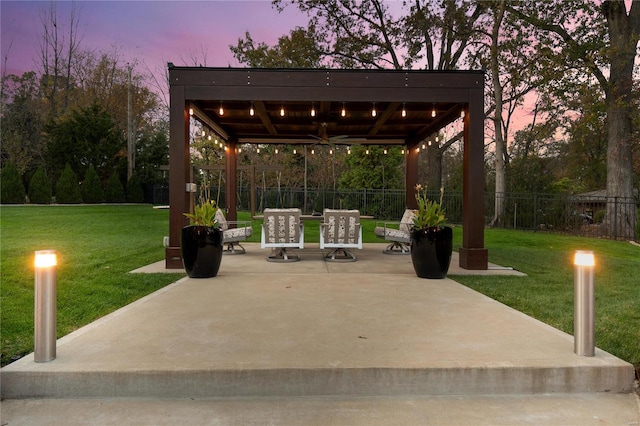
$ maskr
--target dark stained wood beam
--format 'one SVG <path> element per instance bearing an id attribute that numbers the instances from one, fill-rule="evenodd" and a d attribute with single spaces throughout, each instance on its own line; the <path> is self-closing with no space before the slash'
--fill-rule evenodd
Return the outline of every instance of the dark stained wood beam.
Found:
<path id="1" fill-rule="evenodd" d="M 254 107 L 257 114 L 260 119 L 265 127 L 271 135 L 276 136 L 278 133 L 276 129 L 270 119 L 266 108 L 264 102 L 260 101 L 254 101 Z"/>
<path id="2" fill-rule="evenodd" d="M 392 115 L 398 108 L 402 104 L 399 102 L 391 102 L 382 114 L 380 114 L 373 127 L 368 134 L 369 136 L 373 136 L 377 134 L 382 127 L 389 119 Z"/>

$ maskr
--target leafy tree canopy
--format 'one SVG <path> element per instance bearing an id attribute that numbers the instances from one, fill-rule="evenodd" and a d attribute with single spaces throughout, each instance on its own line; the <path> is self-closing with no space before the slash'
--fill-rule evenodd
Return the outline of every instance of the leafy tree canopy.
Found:
<path id="1" fill-rule="evenodd" d="M 47 146 L 47 155 L 50 166 L 53 170 L 61 170 L 67 163 L 83 177 L 89 166 L 93 166 L 103 181 L 109 176 L 119 162 L 124 161 L 126 142 L 108 112 L 102 107 L 94 103 L 92 106 L 73 112 L 69 117 L 65 117 L 47 128 L 51 139 Z"/>

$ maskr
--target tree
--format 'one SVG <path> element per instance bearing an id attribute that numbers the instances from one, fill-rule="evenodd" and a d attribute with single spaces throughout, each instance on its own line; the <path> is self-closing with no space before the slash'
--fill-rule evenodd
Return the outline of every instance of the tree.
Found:
<path id="1" fill-rule="evenodd" d="M 62 204 L 74 204 L 81 203 L 82 199 L 78 183 L 77 175 L 73 170 L 70 164 L 67 163 L 61 175 L 56 184 L 56 190 L 55 192 L 56 202 Z"/>
<path id="2" fill-rule="evenodd" d="M 28 190 L 29 198 L 29 202 L 37 204 L 49 204 L 51 201 L 52 191 L 51 182 L 48 177 L 47 177 L 43 167 L 39 167 L 36 172 L 32 177 L 30 181 Z"/>
<path id="3" fill-rule="evenodd" d="M 4 204 L 20 204 L 25 202 L 25 188 L 20 174 L 16 166 L 11 163 L 6 163 L 2 168 L 0 175 L 0 202 Z"/>
<path id="4" fill-rule="evenodd" d="M 60 170 L 63 164 L 68 164 L 81 175 L 85 175 L 89 166 L 93 165 L 103 181 L 107 179 L 117 165 L 125 160 L 125 142 L 122 134 L 116 126 L 109 113 L 102 107 L 95 103 L 91 106 L 77 111 L 73 111 L 70 116 L 59 120 L 54 124 L 48 127 L 48 133 L 51 139 L 47 146 L 47 156 L 50 166 L 54 170 Z"/>
<path id="5" fill-rule="evenodd" d="M 612 200 L 616 197 L 631 199 L 633 195 L 633 146 L 632 113 L 634 107 L 633 90 L 633 71 L 635 58 L 638 54 L 638 42 L 640 38 L 640 3 L 631 1 L 628 13 L 623 0 L 608 0 L 601 3 L 576 1 L 561 1 L 545 2 L 542 7 L 539 2 L 523 2 L 508 6 L 510 11 L 546 36 L 548 45 L 562 53 L 562 58 L 567 68 L 574 70 L 568 76 L 572 78 L 595 78 L 605 97 L 608 129 L 607 156 L 607 195 Z M 623 235 L 632 235 L 637 218 L 637 212 L 631 202 L 615 211 L 615 202 L 609 202 L 604 223 L 615 227 Z M 567 11 L 573 11 L 572 19 L 567 19 Z"/>
<path id="6" fill-rule="evenodd" d="M 123 64 L 117 51 L 97 53 L 92 51 L 83 51 L 78 54 L 78 59 L 74 65 L 74 109 L 90 108 L 93 104 L 97 104 L 109 112 L 116 126 L 124 136 L 128 128 L 128 118 L 127 113 L 129 68 L 131 68 L 132 115 L 135 135 L 148 131 L 152 124 L 156 120 L 158 111 L 158 100 L 157 95 L 149 90 L 145 85 L 146 76 L 136 71 L 132 64 Z"/>
<path id="7" fill-rule="evenodd" d="M 90 204 L 101 203 L 103 200 L 103 194 L 102 183 L 92 164 L 86 172 L 84 181 L 82 182 L 81 191 L 83 202 Z"/>
<path id="8" fill-rule="evenodd" d="M 41 35 L 39 50 L 42 76 L 40 86 L 49 108 L 49 117 L 54 118 L 65 112 L 68 105 L 72 84 L 72 64 L 79 46 L 77 31 L 78 21 L 76 17 L 75 5 L 72 6 L 68 23 L 68 33 L 63 35 L 65 24 L 58 19 L 55 1 L 51 1 L 48 8 L 43 8 L 40 15 L 43 33 Z"/>
<path id="9" fill-rule="evenodd" d="M 577 92 L 577 102 L 574 107 L 579 115 L 566 124 L 567 134 L 569 138 L 561 153 L 564 159 L 569 177 L 581 181 L 586 191 L 599 190 L 606 187 L 607 175 L 607 125 L 605 103 L 597 89 L 588 84 L 583 90 Z"/>
<path id="10" fill-rule="evenodd" d="M 10 75 L 5 77 L 1 83 L 3 88 L 2 111 L 2 132 L 0 132 L 0 144 L 3 162 L 11 162 L 16 166 L 21 174 L 36 168 L 38 164 L 44 164 L 44 146 L 41 135 L 43 125 L 42 114 L 42 104 L 39 93 L 39 88 L 35 72 L 28 72 L 20 76 Z"/>
<path id="11" fill-rule="evenodd" d="M 140 203 L 144 201 L 144 194 L 142 189 L 142 185 L 137 175 L 133 174 L 131 178 L 128 181 L 126 187 L 126 201 L 132 203 Z"/>
<path id="12" fill-rule="evenodd" d="M 168 133 L 163 127 L 159 127 L 150 131 L 145 130 L 139 137 L 136 144 L 136 173 L 139 177 L 142 184 L 157 184 L 164 183 L 165 179 L 164 175 L 165 171 L 161 170 L 161 166 L 168 166 L 169 144 L 167 135 Z"/>
<path id="13" fill-rule="evenodd" d="M 389 149 L 379 146 L 372 146 L 368 147 L 358 146 L 354 146 L 351 150 L 351 154 L 346 155 L 345 160 L 346 170 L 339 179 L 339 187 L 343 189 L 346 188 L 357 189 L 361 188 L 374 189 L 402 189 L 404 182 L 401 165 L 403 160 L 403 156 L 398 148 Z"/>
<path id="14" fill-rule="evenodd" d="M 105 198 L 106 202 L 111 203 L 121 203 L 125 202 L 125 192 L 123 186 L 117 173 L 113 172 L 109 178 L 105 190 Z"/>
<path id="15" fill-rule="evenodd" d="M 306 29 L 298 27 L 291 31 L 289 36 L 281 36 L 275 46 L 271 47 L 262 42 L 256 44 L 248 31 L 243 39 L 238 39 L 237 46 L 229 46 L 235 58 L 240 62 L 248 65 L 252 67 L 273 68 L 321 68 L 321 63 L 322 55 L 316 45 L 315 30 L 313 26 Z"/>

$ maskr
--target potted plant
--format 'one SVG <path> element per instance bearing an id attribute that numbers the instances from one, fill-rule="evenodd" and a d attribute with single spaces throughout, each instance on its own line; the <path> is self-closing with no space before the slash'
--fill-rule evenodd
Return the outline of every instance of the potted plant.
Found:
<path id="1" fill-rule="evenodd" d="M 220 267 L 223 251 L 223 231 L 219 228 L 219 224 L 215 217 L 217 206 L 215 202 L 211 200 L 206 200 L 199 204 L 195 205 L 193 214 L 189 213 L 184 213 L 185 216 L 190 219 L 191 224 L 182 228 L 181 235 L 181 248 L 183 263 L 188 276 L 192 278 L 207 278 L 216 276 Z"/>
<path id="2" fill-rule="evenodd" d="M 442 205 L 444 192 L 444 188 L 440 188 L 440 202 L 432 201 L 427 197 L 426 188 L 419 184 L 415 188 L 416 192 L 415 196 L 418 204 L 418 208 L 411 227 L 410 240 L 412 264 L 418 277 L 439 279 L 445 278 L 449 268 L 452 254 L 452 228 L 446 225 L 446 214 Z"/>

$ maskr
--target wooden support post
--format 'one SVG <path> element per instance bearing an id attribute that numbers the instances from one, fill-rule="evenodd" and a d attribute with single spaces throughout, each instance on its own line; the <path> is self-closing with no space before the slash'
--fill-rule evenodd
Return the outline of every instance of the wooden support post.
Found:
<path id="1" fill-rule="evenodd" d="M 170 126 L 169 191 L 170 202 L 169 223 L 169 246 L 165 248 L 165 264 L 167 269 L 182 269 L 183 265 L 180 247 L 180 239 L 181 229 L 188 223 L 183 214 L 191 209 L 193 195 L 187 191 L 186 185 L 190 180 L 191 172 L 189 152 L 189 106 L 185 99 L 183 86 L 171 86 L 170 91 Z"/>
<path id="2" fill-rule="evenodd" d="M 226 158 L 226 198 L 226 216 L 228 221 L 237 221 L 237 147 L 237 143 L 235 139 L 230 139 L 227 143 L 225 150 Z"/>
<path id="3" fill-rule="evenodd" d="M 482 88 L 470 89 L 470 101 L 464 117 L 463 185 L 463 243 L 459 253 L 459 266 L 465 269 L 478 270 L 486 270 L 488 266 L 488 251 L 484 246 L 484 152 L 483 127 L 484 123 L 483 96 Z"/>
<path id="4" fill-rule="evenodd" d="M 415 187 L 418 182 L 418 142 L 414 142 L 407 145 L 407 152 L 405 153 L 406 163 L 406 179 L 405 183 L 406 203 L 406 208 L 413 209 L 418 209 L 417 201 L 415 197 Z"/>

